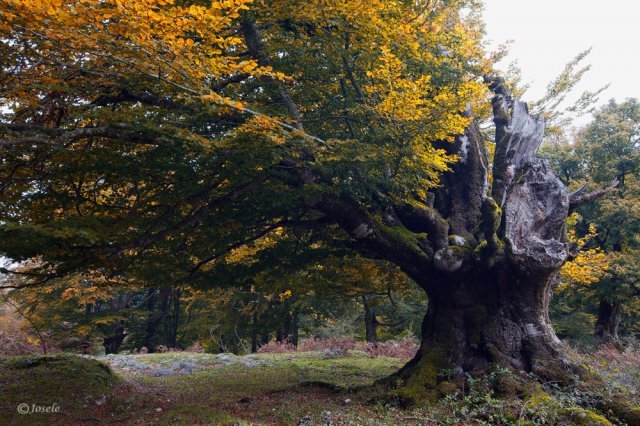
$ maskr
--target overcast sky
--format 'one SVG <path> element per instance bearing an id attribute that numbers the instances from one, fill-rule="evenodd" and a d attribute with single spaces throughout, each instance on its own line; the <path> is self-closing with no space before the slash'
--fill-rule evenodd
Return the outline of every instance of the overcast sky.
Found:
<path id="1" fill-rule="evenodd" d="M 488 37 L 496 45 L 513 39 L 509 56 L 501 66 L 505 66 L 513 60 L 518 60 L 523 73 L 523 81 L 531 83 L 531 88 L 525 97 L 530 100 L 539 98 L 544 93 L 547 83 L 557 76 L 568 61 L 581 51 L 593 47 L 592 52 L 585 62 L 592 64 L 592 69 L 584 78 L 580 88 L 594 90 L 609 83 L 610 87 L 601 97 L 601 103 L 613 97 L 620 101 L 628 97 L 640 98 L 640 0 L 485 0 L 485 19 Z"/>

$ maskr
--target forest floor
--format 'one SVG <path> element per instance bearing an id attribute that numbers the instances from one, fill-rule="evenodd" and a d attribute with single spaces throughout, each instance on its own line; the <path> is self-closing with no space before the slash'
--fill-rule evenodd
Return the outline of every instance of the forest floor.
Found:
<path id="1" fill-rule="evenodd" d="M 89 358 L 69 355 L 9 357 L 0 358 L 0 424 L 132 424 L 297 425 L 306 426 L 315 425 L 558 424 L 610 424 L 603 415 L 581 409 L 587 396 L 575 390 L 547 388 L 545 394 L 507 400 L 496 398 L 471 382 L 465 396 L 451 396 L 431 405 L 409 409 L 401 409 L 375 399 L 375 389 L 366 386 L 398 369 L 406 361 L 387 357 L 371 357 L 364 352 L 352 351 L 346 353 L 326 351 L 250 355 L 244 356 L 182 352 L 135 355 L 115 355 Z M 640 380 L 639 358 L 637 353 L 625 354 L 606 352 L 597 355 L 581 356 L 580 361 L 603 374 L 609 386 L 624 392 L 637 403 Z M 18 413 L 20 404 L 27 404 L 21 409 L 36 412 Z M 37 413 L 49 407 L 50 413 Z"/>

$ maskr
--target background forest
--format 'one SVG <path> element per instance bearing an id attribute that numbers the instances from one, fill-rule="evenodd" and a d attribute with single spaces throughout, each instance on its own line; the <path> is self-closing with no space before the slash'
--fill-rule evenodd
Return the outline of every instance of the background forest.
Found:
<path id="1" fill-rule="evenodd" d="M 82 353 L 117 353 L 121 351 L 149 351 L 184 350 L 190 348 L 212 352 L 251 353 L 264 346 L 264 350 L 276 350 L 278 344 L 290 349 L 304 339 L 343 339 L 374 344 L 399 338 L 418 339 L 427 296 L 392 264 L 346 255 L 332 255 L 321 260 L 300 258 L 305 255 L 291 246 L 283 249 L 273 270 L 246 277 L 212 283 L 213 290 L 170 282 L 139 283 L 122 277 L 110 278 L 82 274 L 59 280 L 45 288 L 3 290 L 1 351 L 6 354 L 60 351 L 74 351 Z M 640 223 L 638 175 L 640 160 L 640 105 L 635 98 L 621 103 L 612 101 L 596 110 L 592 121 L 571 135 L 561 132 L 559 126 L 550 126 L 550 142 L 543 146 L 543 155 L 551 160 L 560 178 L 571 187 L 591 185 L 597 187 L 619 180 L 616 192 L 576 211 L 568 222 L 570 239 L 579 251 L 573 260 L 564 266 L 554 293 L 551 315 L 557 334 L 571 344 L 586 350 L 603 343 L 636 346 L 640 331 L 639 230 Z M 268 236 L 233 250 L 228 262 L 250 265 L 255 262 L 262 249 L 274 243 Z M 563 97 L 574 86 L 565 84 L 577 75 L 575 60 L 549 89 L 556 99 Z M 549 117 L 566 126 L 568 119 Z M 8 277 L 5 282 L 20 281 L 15 277 Z"/>

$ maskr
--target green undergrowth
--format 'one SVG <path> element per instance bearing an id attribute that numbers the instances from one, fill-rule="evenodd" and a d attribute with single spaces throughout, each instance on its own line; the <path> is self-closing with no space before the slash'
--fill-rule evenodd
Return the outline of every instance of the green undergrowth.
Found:
<path id="1" fill-rule="evenodd" d="M 210 425 L 493 425 L 620 425 L 625 424 L 600 404 L 603 398 L 578 388 L 562 388 L 551 383 L 540 384 L 532 377 L 498 369 L 480 378 L 466 377 L 463 390 L 452 385 L 443 387 L 420 403 L 404 407 L 380 396 L 390 390 L 370 384 L 391 374 L 404 364 L 403 360 L 382 357 L 372 358 L 361 352 L 353 351 L 348 354 L 328 357 L 321 352 L 264 354 L 241 357 L 226 356 L 222 358 L 209 354 L 180 353 L 129 355 L 124 359 L 163 369 L 177 361 L 188 361 L 205 367 L 195 372 L 161 377 L 117 367 L 115 362 L 113 369 L 94 359 L 66 355 L 47 357 L 0 357 L 1 424 L 139 424 L 168 425 L 197 424 Z M 19 415 L 16 410 L 19 403 L 59 404 L 61 413 Z M 447 371 L 429 371 L 424 380 L 448 384 Z M 417 391 L 420 383 L 411 384 Z"/>

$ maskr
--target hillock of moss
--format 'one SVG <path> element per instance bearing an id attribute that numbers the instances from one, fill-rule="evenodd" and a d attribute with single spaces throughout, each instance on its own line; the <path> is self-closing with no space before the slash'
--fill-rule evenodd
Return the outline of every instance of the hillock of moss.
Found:
<path id="1" fill-rule="evenodd" d="M 107 365 L 95 360 L 74 355 L 61 354 L 63 355 L 37 355 L 0 357 L 0 411 L 3 415 L 2 423 L 15 424 L 37 424 L 66 423 L 71 419 L 88 418 L 108 408 L 114 408 L 113 390 L 121 382 Z"/>

